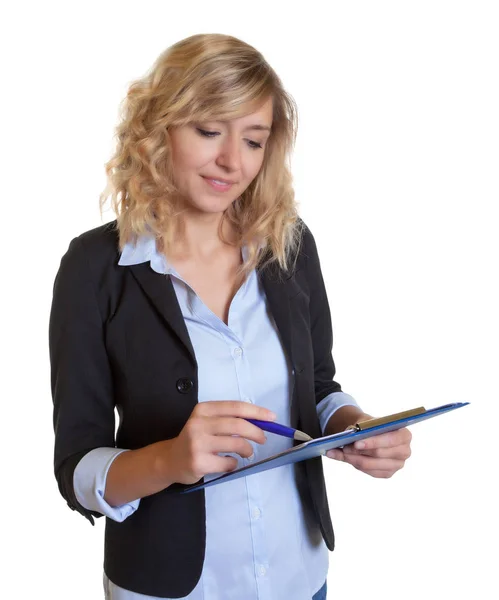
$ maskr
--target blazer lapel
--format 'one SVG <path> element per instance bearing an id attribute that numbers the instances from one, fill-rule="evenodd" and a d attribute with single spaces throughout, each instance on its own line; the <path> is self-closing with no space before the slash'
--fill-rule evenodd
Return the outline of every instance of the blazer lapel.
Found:
<path id="1" fill-rule="evenodd" d="M 167 325 L 172 329 L 184 346 L 193 364 L 197 366 L 195 354 L 181 310 L 170 277 L 153 271 L 148 262 L 129 266 L 134 277 L 150 300 L 152 304 Z M 290 276 L 285 276 L 281 270 L 276 267 L 272 268 L 266 268 L 259 272 L 272 315 L 276 323 L 285 350 L 289 358 L 292 367 L 293 383 L 295 375 L 295 358 L 293 354 L 292 333 L 291 306 L 288 288 Z"/>
<path id="2" fill-rule="evenodd" d="M 157 311 L 166 323 L 174 332 L 185 347 L 194 365 L 197 366 L 194 350 L 188 332 L 173 286 L 170 276 L 160 274 L 151 269 L 149 262 L 129 266 L 133 275 Z"/>
<path id="3" fill-rule="evenodd" d="M 264 269 L 261 273 L 261 280 L 266 295 L 270 310 L 274 318 L 285 351 L 290 361 L 291 373 L 291 381 L 290 400 L 291 404 L 290 411 L 291 426 L 296 427 L 298 423 L 298 400 L 295 393 L 296 387 L 296 368 L 295 364 L 296 358 L 293 348 L 292 323 L 292 316 L 289 279 L 293 276 L 284 276 L 282 272 L 274 268 L 272 272 L 268 269 Z"/>
<path id="4" fill-rule="evenodd" d="M 261 279 L 269 305 L 269 307 L 276 323 L 278 329 L 284 346 L 294 370 L 294 366 L 291 329 L 292 325 L 291 320 L 291 309 L 289 295 L 287 291 L 287 278 L 279 277 L 271 273 L 267 270 L 261 271 Z"/>

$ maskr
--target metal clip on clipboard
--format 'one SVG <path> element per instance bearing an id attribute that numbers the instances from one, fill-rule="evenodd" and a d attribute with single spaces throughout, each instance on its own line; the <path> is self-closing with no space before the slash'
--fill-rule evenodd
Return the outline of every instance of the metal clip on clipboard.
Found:
<path id="1" fill-rule="evenodd" d="M 380 418 L 366 419 L 346 428 L 346 430 L 361 431 L 381 425 L 425 413 L 426 411 L 424 407 L 416 408 L 386 416 Z"/>

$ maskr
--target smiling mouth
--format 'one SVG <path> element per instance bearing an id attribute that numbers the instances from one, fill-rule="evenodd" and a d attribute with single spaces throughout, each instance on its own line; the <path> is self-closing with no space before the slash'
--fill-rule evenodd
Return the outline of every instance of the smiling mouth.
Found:
<path id="1" fill-rule="evenodd" d="M 233 184 L 232 182 L 224 182 L 223 180 L 219 180 L 205 177 L 203 175 L 203 178 L 206 182 L 210 186 L 212 190 L 219 192 L 226 192 L 232 188 Z"/>
<path id="2" fill-rule="evenodd" d="M 211 177 L 207 176 L 201 176 L 204 178 L 208 180 L 208 181 L 212 181 L 220 185 L 232 185 L 236 183 L 237 182 L 227 180 L 220 178 Z"/>

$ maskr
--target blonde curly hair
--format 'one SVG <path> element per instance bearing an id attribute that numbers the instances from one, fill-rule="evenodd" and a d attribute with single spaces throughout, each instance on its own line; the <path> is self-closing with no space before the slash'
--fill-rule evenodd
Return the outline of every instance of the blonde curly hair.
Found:
<path id="1" fill-rule="evenodd" d="M 228 220 L 236 234 L 236 245 L 247 245 L 248 257 L 239 274 L 243 277 L 256 266 L 263 267 L 276 261 L 284 271 L 289 271 L 291 255 L 296 256 L 302 233 L 302 222 L 298 215 L 290 167 L 290 156 L 296 140 L 298 119 L 295 101 L 284 89 L 279 77 L 256 49 L 237 38 L 221 34 L 198 34 L 179 41 L 163 52 L 146 75 L 132 83 L 121 106 L 121 120 L 116 129 L 116 152 L 106 164 L 107 185 L 100 197 L 101 214 L 108 197 L 116 214 L 120 251 L 127 242 L 135 243 L 139 235 L 155 235 L 158 249 L 167 255 L 181 226 L 182 207 L 179 202 L 179 192 L 174 183 L 169 128 L 207 120 L 230 120 L 253 112 L 271 96 L 273 103 L 273 122 L 260 171 L 250 185 L 224 212 L 219 231 L 221 237 L 223 219 Z"/>

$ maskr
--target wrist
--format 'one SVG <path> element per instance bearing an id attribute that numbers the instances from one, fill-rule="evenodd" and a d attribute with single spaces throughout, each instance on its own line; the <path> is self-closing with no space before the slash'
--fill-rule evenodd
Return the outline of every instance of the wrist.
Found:
<path id="1" fill-rule="evenodd" d="M 157 479 L 161 484 L 165 488 L 176 482 L 176 479 L 173 466 L 172 455 L 172 447 L 174 440 L 169 438 L 168 440 L 164 440 L 156 444 L 154 459 L 154 472 Z"/>
<path id="2" fill-rule="evenodd" d="M 344 431 L 348 427 L 360 421 L 372 418 L 371 416 L 365 413 L 360 409 L 357 406 L 343 406 L 336 410 L 327 423 L 324 433 L 324 435 L 330 435 Z"/>

